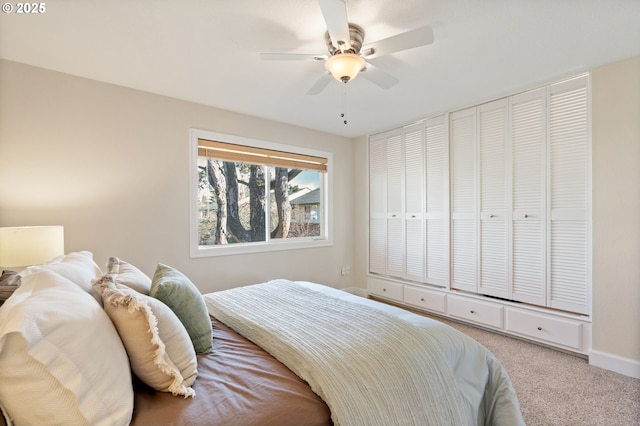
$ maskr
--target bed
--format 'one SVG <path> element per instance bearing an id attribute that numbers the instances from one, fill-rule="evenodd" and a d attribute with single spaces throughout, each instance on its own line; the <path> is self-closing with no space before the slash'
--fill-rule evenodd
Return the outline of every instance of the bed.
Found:
<path id="1" fill-rule="evenodd" d="M 469 337 L 440 322 L 388 305 L 316 283 L 277 280 L 193 297 L 195 286 L 176 270 L 161 264 L 153 277 L 146 277 L 135 266 L 111 257 L 104 272 L 97 266 L 89 252 L 78 252 L 22 273 L 22 285 L 0 309 L 0 403 L 6 422 L 29 423 L 168 425 L 360 425 L 385 424 L 524 425 L 514 389 L 505 370 L 489 351 Z M 181 308 L 175 301 L 182 298 L 173 286 L 178 280 L 193 298 Z M 161 281 L 169 275 L 170 291 L 162 297 L 155 289 L 162 265 Z M 196 313 L 201 333 L 192 333 Z M 207 325 L 204 329 L 201 316 L 206 315 Z"/>

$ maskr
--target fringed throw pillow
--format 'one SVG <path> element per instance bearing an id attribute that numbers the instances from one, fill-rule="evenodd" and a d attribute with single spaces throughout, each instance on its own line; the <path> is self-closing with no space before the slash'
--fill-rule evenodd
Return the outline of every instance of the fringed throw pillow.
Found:
<path id="1" fill-rule="evenodd" d="M 104 308 L 114 324 L 121 338 L 129 358 L 133 373 L 141 380 L 154 389 L 186 397 L 195 396 L 195 392 L 191 387 L 197 377 L 197 359 L 191 340 L 183 325 L 170 308 L 160 301 L 122 285 L 115 284 L 113 276 L 103 275 L 93 286 L 101 293 L 104 303 Z"/>

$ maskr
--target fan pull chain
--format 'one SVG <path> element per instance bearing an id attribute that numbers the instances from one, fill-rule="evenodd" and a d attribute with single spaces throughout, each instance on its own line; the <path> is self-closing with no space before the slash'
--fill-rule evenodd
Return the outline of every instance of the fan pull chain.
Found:
<path id="1" fill-rule="evenodd" d="M 341 111 L 341 118 L 343 119 L 343 123 L 347 126 L 346 111 L 346 82 L 343 86 L 341 101 L 342 105 L 341 106 L 342 113 Z"/>

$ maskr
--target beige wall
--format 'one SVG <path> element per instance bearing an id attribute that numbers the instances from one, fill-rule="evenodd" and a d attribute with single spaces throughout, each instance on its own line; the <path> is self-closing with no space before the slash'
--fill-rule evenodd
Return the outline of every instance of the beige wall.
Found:
<path id="1" fill-rule="evenodd" d="M 593 174 L 593 349 L 640 362 L 640 56 L 596 68 L 592 72 Z"/>
<path id="2" fill-rule="evenodd" d="M 356 247 L 354 255 L 354 282 L 358 283 L 358 287 L 366 287 L 366 277 L 368 269 L 368 237 L 369 227 L 368 188 L 369 184 L 368 177 L 368 162 L 367 137 L 361 137 L 354 140 L 354 157 L 361 160 L 354 163 L 354 183 L 355 187 L 354 191 L 355 209 L 354 213 L 356 218 L 354 230 L 355 234 Z"/>
<path id="3" fill-rule="evenodd" d="M 352 276 L 342 277 L 339 272 L 343 265 L 352 265 L 354 249 L 352 184 L 354 159 L 351 140 L 331 135 L 224 111 L 213 108 L 6 61 L 0 61 L 0 226 L 61 224 L 65 226 L 66 251 L 91 250 L 101 267 L 110 255 L 119 256 L 151 274 L 159 261 L 183 270 L 205 292 L 279 277 L 314 281 L 338 287 L 350 286 Z M 332 247 L 197 259 L 189 259 L 189 131 L 191 127 L 333 152 L 334 170 L 334 243 Z"/>

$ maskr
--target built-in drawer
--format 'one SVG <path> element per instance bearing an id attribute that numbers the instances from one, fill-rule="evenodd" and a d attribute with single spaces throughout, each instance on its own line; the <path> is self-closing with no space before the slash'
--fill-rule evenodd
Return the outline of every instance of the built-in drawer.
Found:
<path id="1" fill-rule="evenodd" d="M 446 306 L 446 294 L 434 290 L 405 286 L 404 291 L 404 303 L 418 308 L 445 314 Z"/>
<path id="2" fill-rule="evenodd" d="M 497 328 L 503 328 L 503 307 L 499 305 L 488 302 L 479 301 L 474 299 L 451 295 L 447 299 L 447 311 L 449 315 L 474 322 L 479 324 Z"/>
<path id="3" fill-rule="evenodd" d="M 383 280 L 375 278 L 369 277 L 367 281 L 368 291 L 369 289 L 370 294 L 400 302 L 404 301 L 403 300 L 403 285 L 401 284 Z"/>
<path id="4" fill-rule="evenodd" d="M 506 313 L 506 330 L 517 334 L 579 350 L 581 349 L 582 344 L 581 340 L 583 324 L 578 321 L 546 315 L 541 313 L 530 312 L 512 308 L 507 308 Z"/>

